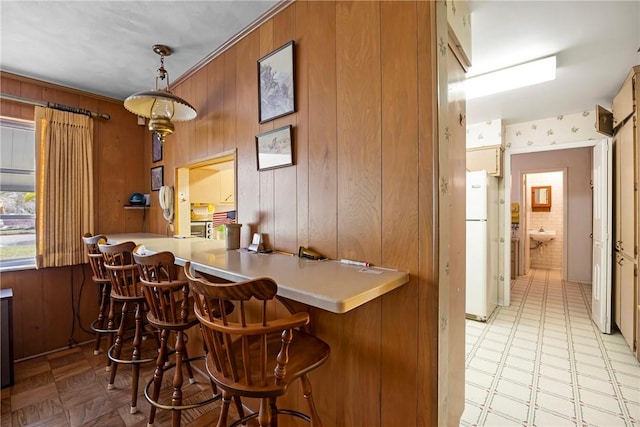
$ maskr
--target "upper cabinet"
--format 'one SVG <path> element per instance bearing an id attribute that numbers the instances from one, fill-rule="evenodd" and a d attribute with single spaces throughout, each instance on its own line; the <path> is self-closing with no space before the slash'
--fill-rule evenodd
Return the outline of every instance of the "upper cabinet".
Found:
<path id="1" fill-rule="evenodd" d="M 233 205 L 235 202 L 234 193 L 234 170 L 213 170 L 212 169 L 195 169 L 191 170 L 189 178 L 190 184 L 190 203 L 203 203 L 226 204 Z"/>
<path id="2" fill-rule="evenodd" d="M 613 101 L 613 124 L 614 128 L 618 127 L 622 122 L 634 112 L 633 87 L 633 83 L 635 79 L 635 74 L 636 70 L 633 70 L 627 77 L 620 91 Z M 633 67 L 636 68 L 640 68 L 640 67 Z"/>
<path id="3" fill-rule="evenodd" d="M 502 176 L 503 154 L 504 150 L 503 141 L 503 125 L 501 119 L 496 119 L 490 121 L 467 126 L 466 146 L 467 150 L 467 170 L 471 171 L 486 170 L 489 175 L 498 177 Z"/>
<path id="4" fill-rule="evenodd" d="M 467 170 L 470 171 L 486 170 L 489 176 L 502 176 L 503 151 L 502 146 L 498 146 L 471 148 L 473 149 L 467 149 Z"/>

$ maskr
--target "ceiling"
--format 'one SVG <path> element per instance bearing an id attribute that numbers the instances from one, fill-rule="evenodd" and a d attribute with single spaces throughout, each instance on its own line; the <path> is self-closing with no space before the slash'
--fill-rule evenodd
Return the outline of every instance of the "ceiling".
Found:
<path id="1" fill-rule="evenodd" d="M 220 1 L 21 1 L 0 0 L 0 69 L 5 71 L 122 100 L 132 93 L 153 88 L 159 58 L 150 48 L 155 44 L 166 44 L 175 52 L 164 61 L 173 82 L 279 3 L 273 0 L 253 1 L 240 0 Z M 472 65 L 468 75 L 478 74 L 550 55 L 557 54 L 557 76 L 556 81 L 467 101 L 467 124 L 502 118 L 508 124 L 592 110 L 597 103 L 608 107 L 632 66 L 640 64 L 640 1 L 472 1 L 468 2 L 472 15 Z"/>

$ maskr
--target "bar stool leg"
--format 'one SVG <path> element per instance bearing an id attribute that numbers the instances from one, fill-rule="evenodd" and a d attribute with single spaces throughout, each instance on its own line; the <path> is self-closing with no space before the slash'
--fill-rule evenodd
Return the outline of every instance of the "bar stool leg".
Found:
<path id="1" fill-rule="evenodd" d="M 109 296 L 109 310 L 107 320 L 107 330 L 113 331 L 115 328 L 115 301 Z M 114 344 L 115 338 L 113 333 L 108 333 L 109 337 L 108 348 L 109 350 Z M 107 364 L 104 371 L 110 372 L 112 368 L 112 363 L 111 359 L 107 356 Z M 121 323 L 124 319 L 124 317 L 121 317 Z"/>
<path id="2" fill-rule="evenodd" d="M 304 398 L 306 399 L 308 404 L 312 427 L 322 427 L 322 424 L 318 415 L 312 395 L 312 391 L 311 384 L 306 374 L 301 376 L 301 380 L 303 391 Z"/>
<path id="3" fill-rule="evenodd" d="M 222 394 L 222 405 L 217 427 L 226 427 L 227 425 L 227 420 L 230 402 L 231 400 L 229 396 L 230 396 L 227 392 L 223 391 Z"/>
<path id="4" fill-rule="evenodd" d="M 110 348 L 109 352 L 111 353 L 108 358 L 110 362 L 112 357 L 115 359 L 120 359 L 121 354 L 123 337 L 125 332 L 126 316 L 127 304 L 125 301 L 122 306 L 122 315 L 119 327 L 116 334 L 115 340 L 115 344 Z M 107 366 L 111 371 L 109 384 L 108 385 L 108 390 L 112 390 L 114 388 L 114 384 L 118 366 L 118 363 L 112 363 L 111 366 Z"/>
<path id="5" fill-rule="evenodd" d="M 135 332 L 133 340 L 132 363 L 132 369 L 131 406 L 130 413 L 134 415 L 137 411 L 137 400 L 140 364 L 136 362 L 140 361 L 140 348 L 142 340 L 142 330 L 143 326 L 142 324 L 143 320 L 142 316 L 141 303 L 136 303 L 135 316 Z"/>
<path id="6" fill-rule="evenodd" d="M 104 283 L 100 283 L 99 285 L 101 289 L 99 310 L 98 315 L 96 322 L 97 329 L 104 329 L 104 324 L 106 319 L 105 314 L 107 310 L 107 301 L 109 301 L 108 285 Z M 94 355 L 98 355 L 100 352 L 100 346 L 103 333 L 101 332 L 97 332 L 96 337 L 96 342 L 94 350 Z"/>
<path id="7" fill-rule="evenodd" d="M 162 381 L 164 372 L 164 365 L 167 359 L 167 339 L 169 334 L 169 330 L 162 330 L 160 341 L 160 346 L 153 378 L 153 387 L 152 398 L 154 402 L 158 402 L 159 397 L 162 385 Z M 150 411 L 148 423 L 148 427 L 152 427 L 155 421 L 156 409 L 157 409 L 155 405 L 150 405 Z"/>
<path id="8" fill-rule="evenodd" d="M 189 360 L 188 352 L 186 346 L 184 346 L 183 353 L 183 360 L 186 367 L 190 385 L 191 384 L 194 384 L 196 381 L 194 377 L 193 371 L 190 363 Z M 184 332 L 180 331 L 177 333 L 184 334 L 182 333 Z"/>
<path id="9" fill-rule="evenodd" d="M 182 371 L 184 346 L 183 335 L 182 331 L 177 331 L 176 334 L 175 357 L 176 362 L 173 383 L 174 390 L 172 396 L 172 406 L 182 406 L 182 392 L 181 388 L 183 383 L 183 376 Z M 180 425 L 181 410 L 172 410 L 172 427 L 179 427 Z"/>

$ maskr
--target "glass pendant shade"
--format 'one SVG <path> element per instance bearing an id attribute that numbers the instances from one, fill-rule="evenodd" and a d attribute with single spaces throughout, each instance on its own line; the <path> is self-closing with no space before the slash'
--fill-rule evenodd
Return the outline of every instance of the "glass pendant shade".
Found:
<path id="1" fill-rule="evenodd" d="M 173 133 L 174 128 L 173 121 L 187 121 L 196 118 L 197 114 L 196 109 L 186 101 L 179 97 L 172 94 L 169 90 L 168 73 L 164 68 L 164 56 L 168 55 L 172 52 L 168 47 L 161 45 L 155 45 L 152 49 L 161 56 L 161 63 L 156 80 L 156 89 L 151 91 L 145 91 L 136 93 L 126 98 L 124 102 L 124 107 L 129 111 L 139 116 L 149 119 L 148 127 L 150 131 L 158 133 L 163 141 L 165 136 Z M 167 79 L 167 85 L 165 90 L 158 90 L 158 79 L 163 80 Z"/>
<path id="2" fill-rule="evenodd" d="M 123 102 L 126 109 L 135 114 L 149 119 L 162 118 L 166 118 L 173 121 L 187 121 L 196 118 L 197 114 L 195 109 L 186 101 L 181 98 L 163 90 L 156 90 L 152 91 L 145 91 L 134 94 L 130 96 Z"/>

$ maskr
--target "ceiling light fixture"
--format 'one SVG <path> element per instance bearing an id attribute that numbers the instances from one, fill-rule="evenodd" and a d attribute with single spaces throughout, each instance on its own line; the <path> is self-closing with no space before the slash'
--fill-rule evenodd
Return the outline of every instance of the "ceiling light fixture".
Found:
<path id="1" fill-rule="evenodd" d="M 173 121 L 186 121 L 194 119 L 197 115 L 195 108 L 191 106 L 188 102 L 170 92 L 169 83 L 169 75 L 164 66 L 164 57 L 171 55 L 172 52 L 170 48 L 164 45 L 154 45 L 152 50 L 160 56 L 160 67 L 158 70 L 158 74 L 155 79 L 155 90 L 139 92 L 132 95 L 125 99 L 124 103 L 124 107 L 131 112 L 137 115 L 149 119 L 148 127 L 150 131 L 157 133 L 160 137 L 160 141 L 164 142 L 165 136 L 173 133 L 174 129 Z M 165 89 L 158 89 L 158 79 L 167 81 Z"/>
<path id="2" fill-rule="evenodd" d="M 556 76 L 556 56 L 552 56 L 484 74 L 472 77 L 465 80 L 466 99 L 468 100 L 523 87 L 529 86 L 547 81 L 554 80 Z"/>

